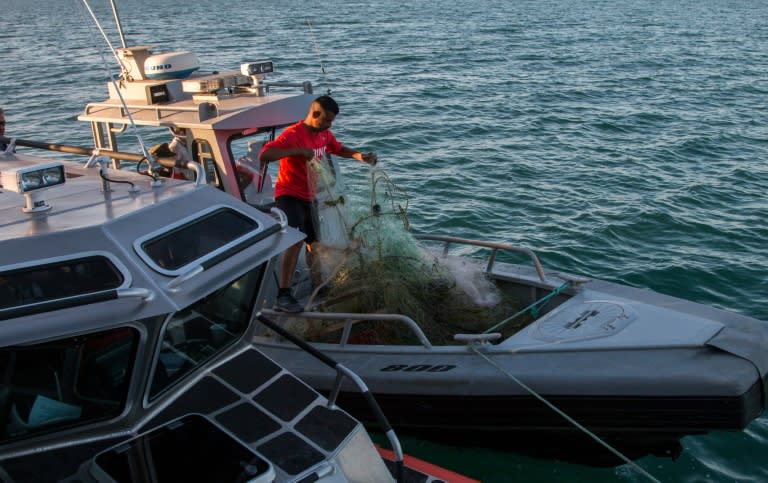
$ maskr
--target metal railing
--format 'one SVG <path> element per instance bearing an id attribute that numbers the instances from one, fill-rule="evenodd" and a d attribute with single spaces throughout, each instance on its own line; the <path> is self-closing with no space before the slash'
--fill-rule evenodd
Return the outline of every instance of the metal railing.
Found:
<path id="1" fill-rule="evenodd" d="M 164 117 L 166 117 L 183 112 L 199 113 L 199 106 L 189 107 L 182 107 L 178 106 L 174 107 L 163 105 L 131 104 L 121 104 L 104 102 L 98 103 L 89 103 L 85 109 L 84 115 L 89 116 L 98 114 L 98 110 L 115 109 L 119 109 L 121 119 L 124 118 L 126 122 L 129 122 L 127 118 L 127 111 L 134 115 L 142 111 L 154 111 L 156 120 L 160 120 Z M 163 116 L 163 110 L 167 112 Z"/>
<path id="2" fill-rule="evenodd" d="M 58 152 L 88 156 L 107 156 L 116 159 L 135 162 L 139 162 L 145 159 L 144 155 L 133 153 L 114 151 L 105 149 L 85 147 L 61 144 L 42 142 L 35 141 L 17 138 L 11 138 L 0 136 L 0 142 L 9 144 L 13 143 L 16 146 L 21 146 Z"/>
<path id="3" fill-rule="evenodd" d="M 431 349 L 433 346 L 416 321 L 405 315 L 399 314 L 351 313 L 317 312 L 302 312 L 297 314 L 291 314 L 298 317 L 316 320 L 336 320 L 341 319 L 345 321 L 341 337 L 338 345 L 343 347 L 348 343 L 351 332 L 352 326 L 357 323 L 364 321 L 380 321 L 398 323 L 402 323 L 406 325 L 425 348 Z M 276 311 L 271 309 L 263 309 L 262 313 L 273 316 L 285 315 L 285 313 Z"/>
<path id="4" fill-rule="evenodd" d="M 437 235 L 421 234 L 414 234 L 414 238 L 419 240 L 436 241 L 443 242 L 443 255 L 447 255 L 451 244 L 460 244 L 488 248 L 492 249 L 488 259 L 486 271 L 490 272 L 495 262 L 496 256 L 499 250 L 522 253 L 528 255 L 532 262 L 541 281 L 546 283 L 546 277 L 542 266 L 538 258 L 533 251 L 527 248 L 504 243 L 492 242 L 480 240 L 467 239 L 458 237 Z"/>

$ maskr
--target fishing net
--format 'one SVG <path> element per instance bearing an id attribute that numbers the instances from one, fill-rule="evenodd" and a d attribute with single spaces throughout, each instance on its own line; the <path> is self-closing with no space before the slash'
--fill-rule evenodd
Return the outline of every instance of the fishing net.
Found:
<path id="1" fill-rule="evenodd" d="M 318 241 L 312 245 L 310 264 L 314 279 L 315 291 L 310 304 L 319 300 L 313 310 L 334 312 L 403 314 L 417 322 L 432 344 L 452 343 L 455 333 L 480 333 L 513 311 L 518 304 L 485 276 L 482 265 L 461 257 L 444 256 L 420 244 L 409 231 L 407 194 L 398 188 L 381 168 L 370 168 L 368 187 L 350 192 L 345 191 L 335 161 L 323 160 L 309 163 L 318 174 Z M 398 344 L 418 343 L 416 336 L 401 323 L 363 320 L 355 324 L 351 342 Z M 316 321 L 304 336 L 311 340 L 337 342 L 343 324 Z"/>

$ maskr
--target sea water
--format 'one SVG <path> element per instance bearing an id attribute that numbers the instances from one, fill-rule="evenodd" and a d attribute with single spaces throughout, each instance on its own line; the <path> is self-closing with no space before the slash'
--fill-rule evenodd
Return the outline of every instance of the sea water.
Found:
<path id="1" fill-rule="evenodd" d="M 153 44 L 164 50 L 191 50 L 199 56 L 202 71 L 237 69 L 241 62 L 270 59 L 276 64 L 273 80 L 311 81 L 319 94 L 329 90 L 342 106 L 333 131 L 348 145 L 378 152 L 381 167 L 409 197 L 408 217 L 413 230 L 514 243 L 533 249 L 547 267 L 642 287 L 768 320 L 768 106 L 768 2 L 752 0 L 519 0 L 370 1 L 364 0 L 275 1 L 128 0 L 117 3 L 128 44 Z M 91 146 L 89 126 L 74 120 L 88 102 L 106 98 L 106 79 L 117 71 L 110 51 L 80 0 L 0 0 L 0 106 L 6 109 L 7 133 L 28 139 Z M 742 432 L 686 437 L 678 460 L 645 456 L 636 463 L 661 482 L 767 481 L 768 419 L 763 415 Z M 404 437 L 405 451 L 487 482 L 528 481 L 648 481 L 631 467 L 595 468 L 474 448 L 458 447 Z M 88 0 L 115 48 L 120 46 L 107 0 Z M 350 186 L 367 175 L 359 165 L 347 164 Z"/>

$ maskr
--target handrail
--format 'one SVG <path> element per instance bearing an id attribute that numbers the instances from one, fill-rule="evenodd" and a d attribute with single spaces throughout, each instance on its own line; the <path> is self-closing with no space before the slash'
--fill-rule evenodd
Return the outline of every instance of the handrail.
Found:
<path id="1" fill-rule="evenodd" d="M 265 82 L 264 84 L 268 92 L 270 87 L 284 88 L 301 88 L 305 94 L 313 94 L 313 89 L 312 85 L 310 81 L 305 81 L 300 83 L 290 82 Z"/>
<path id="2" fill-rule="evenodd" d="M 108 150 L 99 148 L 92 148 L 62 144 L 48 143 L 22 139 L 14 138 L 15 145 L 65 153 L 89 156 L 108 156 L 112 158 L 128 161 L 140 162 L 145 159 L 143 155 L 139 154 Z M 0 142 L 5 143 L 10 143 L 12 139 L 0 135 Z"/>
<path id="3" fill-rule="evenodd" d="M 260 231 L 253 232 L 249 235 L 244 235 L 234 241 L 228 243 L 212 251 L 196 261 L 190 263 L 182 269 L 182 273 L 177 276 L 166 284 L 167 291 L 174 292 L 179 291 L 182 284 L 236 254 L 271 236 L 281 230 L 280 225 L 274 224 Z"/>
<path id="4" fill-rule="evenodd" d="M 187 112 L 198 113 L 200 108 L 196 106 L 192 107 L 173 107 L 165 105 L 130 104 L 125 105 L 107 102 L 88 103 L 85 109 L 84 115 L 98 115 L 93 111 L 96 109 L 119 109 L 121 117 L 125 116 L 124 110 L 147 111 L 154 111 L 157 121 L 163 118 L 163 111 L 168 111 L 165 115 L 165 117 L 182 112 Z"/>
<path id="5" fill-rule="evenodd" d="M 3 308 L 0 309 L 0 320 L 4 320 L 49 312 L 75 307 L 83 306 L 95 303 L 114 300 L 120 298 L 136 298 L 140 299 L 142 303 L 150 301 L 154 299 L 154 292 L 149 289 L 125 287 L 126 288 L 108 289 L 95 292 L 78 294 L 61 298 L 57 298 Z"/>
<path id="6" fill-rule="evenodd" d="M 191 266 L 181 274 L 169 281 L 166 285 L 167 290 L 171 292 L 176 292 L 180 290 L 181 285 L 187 281 L 204 272 L 205 268 L 201 264 L 191 265 Z"/>
<path id="7" fill-rule="evenodd" d="M 256 315 L 257 320 L 332 369 L 337 373 L 336 383 L 331 396 L 328 400 L 329 405 L 334 405 L 344 377 L 348 377 L 358 388 L 361 392 L 363 397 L 370 407 L 388 439 L 396 456 L 396 481 L 404 482 L 404 459 L 401 445 L 392 427 L 369 389 L 361 378 L 349 369 L 286 330 L 278 324 L 264 316 L 262 311 Z"/>
<path id="8" fill-rule="evenodd" d="M 199 113 L 199 106 L 174 106 L 154 104 L 120 104 L 113 102 L 93 102 L 86 105 L 84 113 L 85 116 L 97 115 L 97 109 L 120 109 L 121 117 L 125 116 L 124 110 L 145 111 L 154 111 L 156 120 L 178 113 L 186 112 Z M 304 94 L 312 94 L 313 89 L 310 81 L 293 83 L 285 82 L 268 82 L 264 83 L 268 91 L 270 87 L 279 88 L 300 88 Z M 222 96 L 230 95 L 222 93 Z"/>
<path id="9" fill-rule="evenodd" d="M 128 298 L 135 297 L 143 299 L 145 301 L 152 301 L 154 298 L 154 292 L 150 290 L 143 288 L 117 288 L 117 298 Z"/>
<path id="10" fill-rule="evenodd" d="M 422 345 L 428 349 L 433 348 L 432 344 L 416 322 L 408 316 L 400 314 L 355 313 L 321 312 L 302 312 L 297 314 L 290 314 L 293 316 L 310 319 L 325 320 L 345 319 L 345 325 L 339 345 L 344 346 L 348 343 L 348 339 L 351 331 L 351 326 L 363 320 L 370 320 L 396 322 L 402 322 L 412 331 Z M 284 313 L 276 311 L 272 309 L 263 309 L 261 313 L 274 316 L 284 315 Z"/>
<path id="11" fill-rule="evenodd" d="M 539 277 L 540 281 L 546 282 L 546 277 L 542 266 L 538 258 L 533 251 L 527 248 L 504 243 L 476 240 L 450 236 L 422 234 L 414 234 L 414 238 L 421 240 L 441 241 L 445 243 L 442 254 L 447 255 L 451 243 L 457 243 L 488 248 L 493 249 L 488 259 L 486 271 L 490 272 L 495 261 L 497 250 L 503 250 L 517 252 L 526 254 L 530 257 Z"/>

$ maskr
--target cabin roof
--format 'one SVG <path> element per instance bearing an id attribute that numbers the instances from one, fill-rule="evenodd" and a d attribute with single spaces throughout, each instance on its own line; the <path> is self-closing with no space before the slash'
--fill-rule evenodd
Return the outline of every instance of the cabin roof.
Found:
<path id="1" fill-rule="evenodd" d="M 127 110 L 135 124 L 150 126 L 173 126 L 214 130 L 239 130 L 256 129 L 275 126 L 284 126 L 297 122 L 305 117 L 310 104 L 316 96 L 310 93 L 296 93 L 268 92 L 263 95 L 247 92 L 209 96 L 210 100 L 193 99 L 191 95 L 182 92 L 177 84 L 181 80 L 174 80 L 162 84 L 172 86 L 170 101 L 153 104 L 142 98 L 126 99 Z M 108 122 L 127 125 L 130 121 L 120 99 L 113 95 L 110 99 L 100 102 L 89 103 L 77 120 L 91 122 Z M 158 83 L 147 81 L 135 81 L 131 84 L 148 87 Z"/>
<path id="2" fill-rule="evenodd" d="M 151 178 L 128 170 L 109 170 L 109 177 L 117 182 L 111 184 L 112 192 L 102 193 L 98 166 L 90 168 L 75 162 L 59 161 L 65 165 L 66 180 L 64 184 L 46 189 L 44 195 L 51 207 L 48 211 L 32 214 L 23 212 L 24 196 L 6 189 L 0 194 L 0 241 L 18 241 L 23 244 L 32 243 L 35 238 L 78 229 L 83 230 L 99 226 L 177 196 L 193 189 L 193 183 L 172 179 L 163 179 L 162 187 L 152 188 L 149 182 Z M 41 158 L 17 153 L 0 156 L 0 171 L 13 167 L 36 164 Z M 18 254 L 0 253 L 0 266 L 17 258 Z M 129 193 L 130 182 L 141 190 L 137 193 Z"/>
<path id="3" fill-rule="evenodd" d="M 149 177 L 125 170 L 109 170 L 108 177 L 121 183 L 111 183 L 112 192 L 102 193 L 98 168 L 86 168 L 76 163 L 65 163 L 67 175 L 65 184 L 48 188 L 47 199 L 51 209 L 36 213 L 24 213 L 24 196 L 4 189 L 0 194 L 0 280 L 41 264 L 57 265 L 76 259 L 107 259 L 122 275 L 122 280 L 110 279 L 109 290 L 143 290 L 152 296 L 146 297 L 131 295 L 104 300 L 54 300 L 60 308 L 41 308 L 40 302 L 51 305 L 52 301 L 45 298 L 0 297 L 0 340 L 4 345 L 39 339 L 42 330 L 47 336 L 64 335 L 79 331 L 93 330 L 138 319 L 169 313 L 189 305 L 222 285 L 271 260 L 302 238 L 301 232 L 282 226 L 276 219 L 209 185 L 196 185 L 191 181 L 164 179 L 161 187 L 151 187 Z M 184 265 L 167 268 L 146 252 L 142 243 L 163 238 L 164 234 L 178 231 L 204 217 L 211 217 L 219 213 L 231 213 L 247 222 L 229 237 L 220 232 L 194 234 L 173 240 L 174 246 L 183 249 L 209 243 L 210 249 L 189 257 Z M 16 154 L 0 156 L 0 170 L 21 163 L 35 163 L 35 157 Z M 202 271 L 185 281 L 182 276 L 195 268 Z M 140 189 L 131 194 L 129 181 Z"/>

